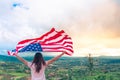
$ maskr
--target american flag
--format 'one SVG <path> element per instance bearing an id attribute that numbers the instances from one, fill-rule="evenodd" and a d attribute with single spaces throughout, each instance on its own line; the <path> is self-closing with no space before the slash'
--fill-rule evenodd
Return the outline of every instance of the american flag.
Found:
<path id="1" fill-rule="evenodd" d="M 59 31 L 56 31 L 55 28 L 52 28 L 50 31 L 44 34 L 40 37 L 39 38 L 29 39 L 23 40 L 19 42 L 18 43 L 15 50 L 9 51 L 8 50 L 8 55 L 13 55 L 19 52 L 34 51 L 53 52 L 61 52 L 65 51 L 67 53 L 65 54 L 72 55 L 73 53 L 73 44 L 72 40 L 63 30 Z"/>

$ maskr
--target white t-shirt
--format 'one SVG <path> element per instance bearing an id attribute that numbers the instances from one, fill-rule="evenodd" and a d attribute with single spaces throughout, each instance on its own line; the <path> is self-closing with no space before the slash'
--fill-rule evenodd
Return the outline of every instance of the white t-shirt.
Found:
<path id="1" fill-rule="evenodd" d="M 46 66 L 42 65 L 42 67 L 39 73 L 36 72 L 35 65 L 34 64 L 31 66 L 32 63 L 30 62 L 28 62 L 27 66 L 28 64 L 28 66 L 31 70 L 31 80 L 46 80 L 44 71 L 45 71 Z"/>

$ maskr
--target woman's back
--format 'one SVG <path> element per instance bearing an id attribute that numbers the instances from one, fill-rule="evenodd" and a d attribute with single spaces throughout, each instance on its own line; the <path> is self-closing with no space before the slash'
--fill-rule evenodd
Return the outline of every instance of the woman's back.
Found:
<path id="1" fill-rule="evenodd" d="M 42 65 L 41 70 L 38 72 L 36 72 L 35 64 L 33 64 L 30 62 L 28 62 L 28 66 L 31 70 L 31 80 L 46 80 L 44 70 L 45 72 L 46 65 Z"/>

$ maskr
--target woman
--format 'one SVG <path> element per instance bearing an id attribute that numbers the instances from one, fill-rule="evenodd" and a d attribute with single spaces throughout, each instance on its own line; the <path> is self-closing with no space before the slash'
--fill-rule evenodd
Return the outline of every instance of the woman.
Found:
<path id="1" fill-rule="evenodd" d="M 45 69 L 48 65 L 52 63 L 58 59 L 63 55 L 66 53 L 64 52 L 63 52 L 57 56 L 50 60 L 46 61 L 45 62 L 41 53 L 37 52 L 34 57 L 33 61 L 31 62 L 29 62 L 24 59 L 16 54 L 15 55 L 17 58 L 27 66 L 30 68 L 31 72 L 31 80 L 46 80 L 44 70 L 45 72 Z"/>

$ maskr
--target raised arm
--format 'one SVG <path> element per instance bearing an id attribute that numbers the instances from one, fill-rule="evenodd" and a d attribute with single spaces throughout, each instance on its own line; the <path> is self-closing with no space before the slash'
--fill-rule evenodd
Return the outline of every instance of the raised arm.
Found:
<path id="1" fill-rule="evenodd" d="M 59 58 L 65 54 L 65 52 L 62 52 L 61 54 L 55 57 L 50 60 L 49 59 L 46 63 L 47 65 L 51 64 L 55 61 L 59 59 Z"/>
<path id="2" fill-rule="evenodd" d="M 16 54 L 15 53 L 16 58 L 22 62 L 27 66 L 27 61 L 21 57 Z"/>

